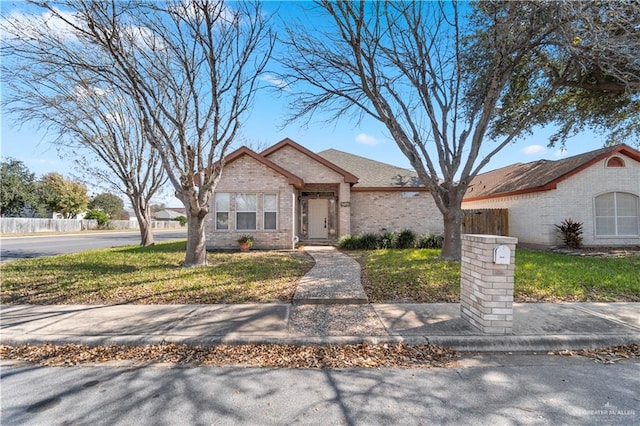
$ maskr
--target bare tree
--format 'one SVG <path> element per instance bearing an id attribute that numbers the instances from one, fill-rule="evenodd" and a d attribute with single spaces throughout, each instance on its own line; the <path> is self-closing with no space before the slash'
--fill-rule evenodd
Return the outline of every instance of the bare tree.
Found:
<path id="1" fill-rule="evenodd" d="M 110 187 L 124 194 L 131 203 L 140 229 L 141 245 L 146 246 L 154 244 L 151 221 L 150 200 L 167 180 L 158 151 L 149 144 L 144 134 L 142 117 L 137 107 L 126 94 L 119 93 L 118 88 L 96 79 L 86 70 L 79 67 L 69 66 L 68 59 L 80 55 L 88 46 L 78 40 L 69 40 L 70 34 L 60 33 L 60 21 L 48 17 L 23 17 L 3 22 L 2 28 L 6 36 L 3 44 L 5 61 L 2 66 L 3 79 L 10 89 L 3 100 L 3 104 L 22 122 L 33 122 L 57 135 L 56 143 L 63 153 L 74 159 L 84 171 L 85 180 L 106 183 Z M 84 147 L 90 152 L 89 160 L 83 153 Z"/>
<path id="2" fill-rule="evenodd" d="M 470 182 L 495 154 L 532 126 L 542 122 L 541 114 L 550 111 L 549 106 L 565 83 L 575 76 L 575 68 L 556 66 L 551 78 L 541 58 L 561 48 L 556 42 L 560 29 L 571 23 L 576 16 L 562 12 L 563 3 L 545 2 L 478 2 L 474 19 L 464 15 L 458 2 L 353 2 L 318 1 L 316 11 L 324 17 L 323 26 L 312 32 L 303 25 L 288 25 L 287 49 L 279 59 L 288 71 L 278 76 L 289 83 L 288 88 L 294 92 L 292 120 L 328 113 L 331 121 L 352 112 L 358 120 L 367 114 L 383 124 L 429 190 L 443 216 L 445 237 L 442 258 L 460 259 L 461 203 Z M 493 136 L 490 144 L 484 144 L 487 134 Z"/>
<path id="3" fill-rule="evenodd" d="M 260 76 L 270 57 L 274 41 L 259 3 L 233 2 L 229 5 L 222 1 L 206 0 L 169 1 L 164 3 L 140 2 L 69 0 L 57 5 L 47 2 L 35 2 L 49 14 L 64 22 L 77 38 L 91 47 L 88 52 L 64 58 L 65 66 L 87 71 L 97 80 L 106 82 L 129 96 L 142 118 L 144 136 L 159 153 L 176 195 L 185 205 L 188 222 L 188 239 L 184 266 L 206 265 L 205 218 L 209 210 L 209 202 L 221 175 L 226 151 L 236 136 L 242 119 L 250 108 Z"/>

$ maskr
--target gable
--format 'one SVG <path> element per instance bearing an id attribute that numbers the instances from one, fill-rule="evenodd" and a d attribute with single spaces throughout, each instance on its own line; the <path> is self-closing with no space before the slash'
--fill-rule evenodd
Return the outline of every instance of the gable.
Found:
<path id="1" fill-rule="evenodd" d="M 263 156 L 245 147 L 242 147 L 225 157 L 225 169 L 230 169 L 227 167 L 240 159 L 250 159 L 254 162 L 256 162 L 263 166 L 284 177 L 288 183 L 299 189 L 303 187 L 304 183 L 303 179 L 292 173 L 288 170 L 271 161 Z M 233 170 L 234 173 L 239 173 L 234 167 Z M 246 167 L 244 164 L 240 166 Z"/>
<path id="2" fill-rule="evenodd" d="M 305 181 L 310 182 L 322 183 L 327 182 L 342 182 L 352 184 L 358 183 L 358 177 L 296 143 L 290 139 L 286 138 L 261 153 L 262 156 L 297 175 L 302 177 Z"/>

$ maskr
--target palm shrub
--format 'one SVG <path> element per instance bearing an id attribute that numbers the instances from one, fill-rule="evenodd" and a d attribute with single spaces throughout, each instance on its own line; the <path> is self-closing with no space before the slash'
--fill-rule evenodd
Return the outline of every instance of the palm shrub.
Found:
<path id="1" fill-rule="evenodd" d="M 569 218 L 564 220 L 560 225 L 554 225 L 558 230 L 561 234 L 564 242 L 568 247 L 575 248 L 579 248 L 582 242 L 583 238 L 582 236 L 583 232 L 582 228 L 584 223 L 580 222 L 575 222 Z"/>

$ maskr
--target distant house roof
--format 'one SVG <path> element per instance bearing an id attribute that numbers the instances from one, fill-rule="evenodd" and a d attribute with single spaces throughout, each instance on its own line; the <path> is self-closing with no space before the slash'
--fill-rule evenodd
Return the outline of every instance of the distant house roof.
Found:
<path id="1" fill-rule="evenodd" d="M 424 185 L 420 182 L 416 172 L 359 156 L 334 149 L 329 149 L 318 153 L 318 155 L 326 160 L 359 177 L 358 183 L 353 186 L 354 190 L 360 189 L 361 190 L 375 188 L 407 188 L 424 189 Z"/>
<path id="2" fill-rule="evenodd" d="M 470 184 L 463 201 L 469 201 L 535 192 L 556 189 L 558 183 L 602 160 L 617 153 L 625 155 L 640 162 L 640 152 L 639 152 L 623 144 L 611 147 L 607 147 L 559 160 L 543 160 L 527 163 L 519 163 L 477 175 Z"/>
<path id="3" fill-rule="evenodd" d="M 161 220 L 172 220 L 180 216 L 184 216 L 186 212 L 185 208 L 176 207 L 178 208 L 167 208 L 163 210 L 159 211 L 155 213 L 155 218 Z"/>

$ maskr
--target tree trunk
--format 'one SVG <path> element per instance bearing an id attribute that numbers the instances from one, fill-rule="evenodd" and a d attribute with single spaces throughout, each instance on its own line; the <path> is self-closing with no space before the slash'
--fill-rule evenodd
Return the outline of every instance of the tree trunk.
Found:
<path id="1" fill-rule="evenodd" d="M 449 260 L 461 261 L 461 231 L 463 218 L 462 205 L 462 199 L 467 187 L 455 186 L 449 189 L 445 197 L 443 197 L 444 207 L 441 211 L 443 215 L 444 229 L 444 237 L 443 248 L 441 254 L 441 258 Z"/>
<path id="2" fill-rule="evenodd" d="M 461 261 L 461 238 L 462 214 L 462 210 L 460 205 L 456 206 L 450 206 L 446 213 L 443 214 L 444 228 L 444 240 L 441 254 L 441 258 L 448 260 L 452 260 Z"/>
<path id="3" fill-rule="evenodd" d="M 188 218 L 187 216 L 188 231 L 187 246 L 185 260 L 183 264 L 184 267 L 192 267 L 207 266 L 206 247 L 205 224 L 206 212 L 202 212 L 194 215 L 188 208 L 187 210 Z"/>
<path id="4" fill-rule="evenodd" d="M 151 220 L 146 218 L 137 217 L 140 232 L 141 240 L 140 246 L 151 246 L 155 244 L 154 236 L 152 231 Z"/>
<path id="5" fill-rule="evenodd" d="M 155 244 L 151 223 L 151 213 L 148 204 L 143 200 L 138 199 L 135 197 L 131 197 L 130 199 L 139 227 L 141 239 L 140 245 L 145 247 L 150 246 Z"/>

